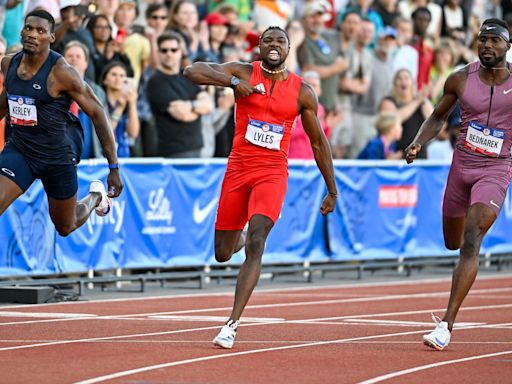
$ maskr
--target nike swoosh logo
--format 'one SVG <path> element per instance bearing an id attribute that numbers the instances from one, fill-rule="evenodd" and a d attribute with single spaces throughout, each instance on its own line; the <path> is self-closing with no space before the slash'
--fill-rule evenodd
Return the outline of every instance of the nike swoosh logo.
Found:
<path id="1" fill-rule="evenodd" d="M 491 30 L 496 28 L 497 27 L 492 27 L 488 26 L 487 25 L 486 30 Z"/>
<path id="2" fill-rule="evenodd" d="M 490 204 L 498 208 L 499 208 L 501 207 L 492 200 L 490 200 Z"/>
<path id="3" fill-rule="evenodd" d="M 512 87 L 511 89 L 505 90 L 503 92 L 504 95 L 506 95 L 511 92 L 512 92 Z"/>
<path id="4" fill-rule="evenodd" d="M 446 343 L 447 342 L 442 342 L 436 337 L 435 336 L 435 340 L 438 345 L 442 347 L 444 347 Z"/>
<path id="5" fill-rule="evenodd" d="M 205 206 L 201 208 L 198 201 L 196 200 L 194 204 L 193 211 L 193 218 L 195 223 L 199 224 L 203 223 L 217 205 L 219 199 L 216 197 Z"/>

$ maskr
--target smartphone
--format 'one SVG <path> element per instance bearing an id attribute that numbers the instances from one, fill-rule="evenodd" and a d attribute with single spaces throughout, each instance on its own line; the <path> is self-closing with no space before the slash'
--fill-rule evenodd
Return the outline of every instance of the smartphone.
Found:
<path id="1" fill-rule="evenodd" d="M 123 94 L 126 94 L 133 90 L 134 90 L 134 79 L 130 77 L 126 77 L 122 86 L 122 88 L 121 90 Z"/>
<path id="2" fill-rule="evenodd" d="M 116 42 L 124 44 L 124 43 L 126 39 L 126 33 L 125 29 L 121 28 L 118 31 L 116 36 L 114 40 Z"/>
<path id="3" fill-rule="evenodd" d="M 78 5 L 76 6 L 74 11 L 76 16 L 89 16 L 89 10 L 87 6 L 85 5 Z"/>

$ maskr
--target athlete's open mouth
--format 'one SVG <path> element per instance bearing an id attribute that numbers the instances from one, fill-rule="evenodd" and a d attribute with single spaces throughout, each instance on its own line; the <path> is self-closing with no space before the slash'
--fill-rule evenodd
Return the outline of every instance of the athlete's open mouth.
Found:
<path id="1" fill-rule="evenodd" d="M 279 52 L 277 50 L 273 49 L 268 52 L 268 58 L 272 60 L 278 60 L 280 57 Z"/>

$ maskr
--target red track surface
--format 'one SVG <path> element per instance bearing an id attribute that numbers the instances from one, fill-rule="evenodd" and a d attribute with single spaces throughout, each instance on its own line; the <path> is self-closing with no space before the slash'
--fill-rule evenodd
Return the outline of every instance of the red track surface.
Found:
<path id="1" fill-rule="evenodd" d="M 458 323 L 479 323 L 453 332 L 451 345 L 443 352 L 431 350 L 421 344 L 421 335 L 431 330 L 430 312 L 443 313 L 448 297 L 449 281 L 435 282 L 381 284 L 293 289 L 255 292 L 244 315 L 253 318 L 274 318 L 272 323 L 244 321 L 239 329 L 234 350 L 215 349 L 210 343 L 222 323 L 205 316 L 226 317 L 232 303 L 232 295 L 199 295 L 96 302 L 85 302 L 32 306 L 4 307 L 0 309 L 0 347 L 1 383 L 181 383 L 237 383 L 417 383 L 512 383 L 512 276 L 478 280 L 459 314 Z M 180 316 L 172 320 L 167 316 Z"/>

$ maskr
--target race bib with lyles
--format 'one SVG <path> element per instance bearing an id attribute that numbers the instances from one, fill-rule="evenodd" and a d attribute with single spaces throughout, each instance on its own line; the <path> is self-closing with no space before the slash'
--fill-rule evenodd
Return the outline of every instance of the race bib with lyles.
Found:
<path id="1" fill-rule="evenodd" d="M 252 119 L 249 119 L 246 132 L 245 139 L 255 145 L 274 150 L 280 150 L 280 144 L 283 137 L 284 131 L 284 126 L 273 124 L 268 123 Z"/>
<path id="2" fill-rule="evenodd" d="M 11 125 L 30 126 L 34 126 L 38 124 L 37 117 L 37 111 L 35 99 L 23 96 L 12 95 L 8 95 L 8 100 L 10 121 Z"/>
<path id="3" fill-rule="evenodd" d="M 475 152 L 492 157 L 498 157 L 500 153 L 505 137 L 505 132 L 501 130 L 493 128 L 490 128 L 482 124 L 479 124 L 471 120 L 468 125 L 468 129 L 466 135 L 465 144 L 464 142 L 465 147 Z"/>

